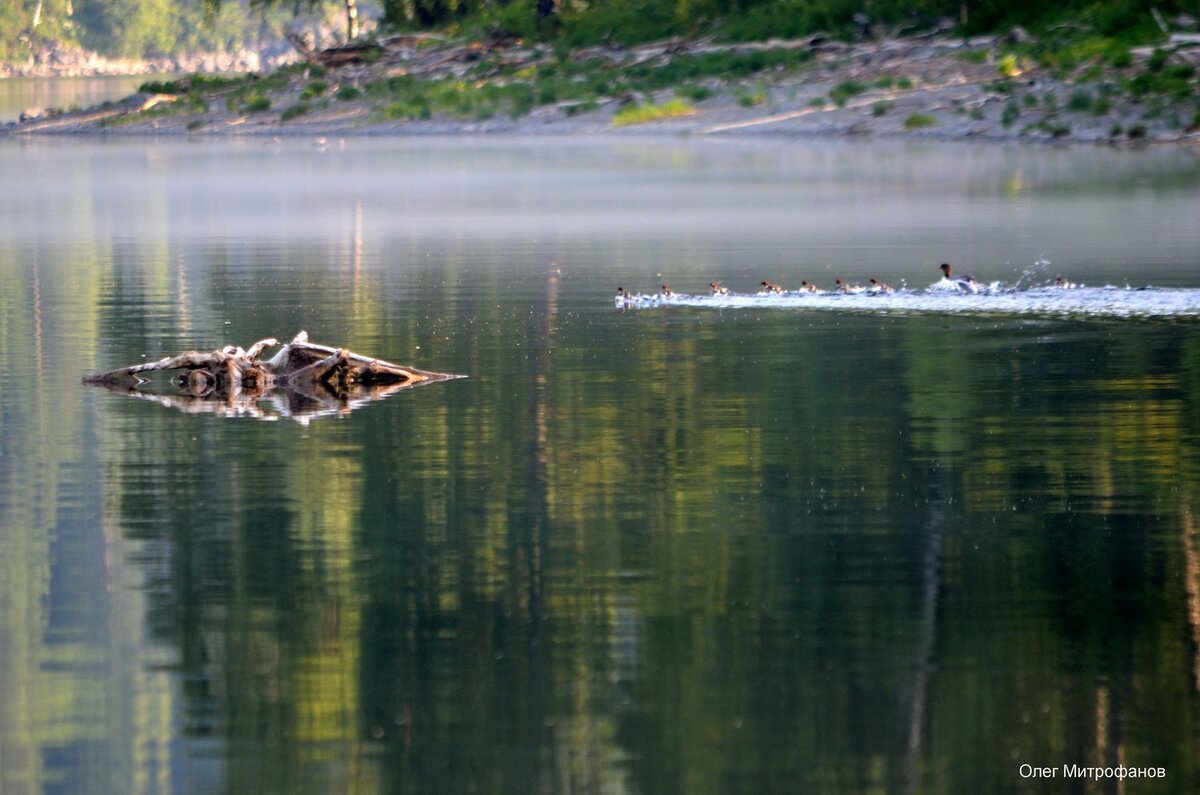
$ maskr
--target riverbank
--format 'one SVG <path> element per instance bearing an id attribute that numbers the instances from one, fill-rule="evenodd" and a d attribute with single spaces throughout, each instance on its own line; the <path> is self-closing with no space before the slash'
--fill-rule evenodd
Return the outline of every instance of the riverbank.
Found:
<path id="1" fill-rule="evenodd" d="M 1133 48 L 1121 57 L 1084 60 L 1068 68 L 1021 54 L 1029 35 L 1015 30 L 1010 36 L 964 39 L 940 35 L 850 43 L 819 38 L 734 44 L 670 41 L 630 48 L 602 47 L 565 51 L 504 41 L 462 43 L 431 36 L 398 36 L 352 50 L 312 52 L 308 62 L 241 78 L 193 78 L 150 86 L 127 100 L 71 113 L 44 112 L 0 129 L 4 134 L 171 135 L 304 135 L 506 133 L 529 134 L 580 134 L 627 131 L 701 135 L 726 134 L 862 135 L 1130 144 L 1200 144 L 1200 43 L 1185 35 L 1157 47 Z"/>

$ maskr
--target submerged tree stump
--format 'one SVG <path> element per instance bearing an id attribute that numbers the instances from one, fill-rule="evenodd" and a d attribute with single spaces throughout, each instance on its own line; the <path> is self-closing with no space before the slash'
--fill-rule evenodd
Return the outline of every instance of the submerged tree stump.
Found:
<path id="1" fill-rule="evenodd" d="M 246 349 L 232 345 L 207 353 L 194 351 L 148 363 L 126 367 L 85 377 L 83 383 L 106 387 L 112 391 L 133 393 L 178 406 L 187 401 L 206 401 L 238 408 L 242 414 L 258 401 L 268 397 L 286 398 L 286 416 L 295 416 L 293 408 L 299 405 L 316 405 L 314 412 L 334 407 L 347 408 L 353 402 L 378 399 L 400 390 L 419 385 L 460 378 L 465 376 L 427 371 L 361 355 L 347 350 L 308 342 L 307 332 L 302 331 L 267 361 L 260 358 L 263 352 L 279 343 L 274 337 L 261 340 Z M 149 381 L 141 375 L 157 371 L 180 371 L 171 381 L 179 391 L 175 396 L 157 394 L 139 388 Z"/>

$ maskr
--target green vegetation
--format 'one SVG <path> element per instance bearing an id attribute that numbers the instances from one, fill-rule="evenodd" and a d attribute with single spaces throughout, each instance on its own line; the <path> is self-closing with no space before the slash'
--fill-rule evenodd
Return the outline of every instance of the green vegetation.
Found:
<path id="1" fill-rule="evenodd" d="M 936 125 L 936 119 L 931 115 L 919 113 L 913 113 L 905 119 L 904 126 L 906 130 L 915 130 L 930 127 Z"/>
<path id="2" fill-rule="evenodd" d="M 677 98 L 660 105 L 651 104 L 630 106 L 618 112 L 613 119 L 613 126 L 624 126 L 636 124 L 640 124 L 667 118 L 690 115 L 695 113 L 694 108 L 683 100 Z"/>
<path id="3" fill-rule="evenodd" d="M 765 103 L 767 99 L 766 87 L 761 85 L 754 92 L 744 91 L 738 95 L 738 101 L 741 106 L 746 107 L 754 107 Z"/>
<path id="4" fill-rule="evenodd" d="M 305 102 L 299 102 L 284 109 L 281 114 L 281 121 L 288 121 L 300 116 L 308 113 L 311 109 L 309 105 Z"/>
<path id="5" fill-rule="evenodd" d="M 1008 53 L 1001 58 L 998 68 L 1000 74 L 1007 78 L 1010 78 L 1020 74 L 1021 70 L 1018 64 L 1017 56 L 1013 53 Z"/>
<path id="6" fill-rule="evenodd" d="M 527 114 L 535 105 L 534 87 L 522 83 L 502 84 L 497 82 L 478 85 L 463 80 L 449 79 L 426 81 L 408 76 L 398 76 L 368 84 L 365 88 L 367 96 L 384 102 L 382 114 L 385 119 L 430 119 L 436 114 L 458 119 L 486 119 L 505 112 L 515 117 Z"/>
<path id="7" fill-rule="evenodd" d="M 269 98 L 262 94 L 258 94 L 250 97 L 242 103 L 241 110 L 246 113 L 264 112 L 271 108 L 271 102 Z"/>
<path id="8" fill-rule="evenodd" d="M 1064 137 L 1070 134 L 1071 129 L 1070 125 L 1052 118 L 1048 117 L 1041 120 L 1035 125 L 1035 129 L 1049 134 L 1054 138 L 1059 138 Z"/>
<path id="9" fill-rule="evenodd" d="M 684 85 L 677 89 L 675 93 L 686 100 L 693 102 L 700 102 L 713 96 L 713 90 L 705 86 L 697 85 Z"/>
<path id="10" fill-rule="evenodd" d="M 1001 120 L 1002 124 L 1005 128 L 1010 127 L 1016 122 L 1020 115 L 1020 109 L 1015 99 L 1010 99 L 1005 105 L 1004 109 L 1001 116 Z"/>
<path id="11" fill-rule="evenodd" d="M 1006 30 L 1018 24 L 1034 33 L 1036 44 L 1018 47 L 1031 57 L 1075 63 L 1098 54 L 1119 62 L 1128 57 L 1128 45 L 1158 41 L 1162 37 L 1144 0 L 1071 0 L 1050 5 L 1029 0 L 962 4 L 953 0 L 918 0 L 914 3 L 863 3 L 844 0 L 811 0 L 801 4 L 788 0 L 602 0 L 592 3 L 561 2 L 553 24 L 538 26 L 535 0 L 511 0 L 505 4 L 478 0 L 383 0 L 386 23 L 399 28 L 435 28 L 451 26 L 477 31 L 498 27 L 530 41 L 555 40 L 567 46 L 593 45 L 606 41 L 633 44 L 676 36 L 690 38 L 707 34 L 724 41 L 744 41 L 803 36 L 818 31 L 845 38 L 856 32 L 855 14 L 867 13 L 874 24 L 912 26 L 944 17 L 963 21 L 959 33 L 970 35 Z M 1196 6 L 1188 0 L 1165 0 L 1154 5 L 1166 17 L 1183 12 L 1196 14 Z M 983 63 L 991 56 L 986 48 L 963 52 L 963 59 Z"/>
<path id="12" fill-rule="evenodd" d="M 854 81 L 844 81 L 835 87 L 830 93 L 830 99 L 839 107 L 844 107 L 847 103 L 849 99 L 867 90 L 868 87 L 862 83 Z"/>
<path id="13" fill-rule="evenodd" d="M 1077 90 L 1071 96 L 1067 105 L 1068 110 L 1074 112 L 1087 112 L 1092 111 L 1095 105 L 1094 100 L 1090 92 L 1083 90 Z"/>
<path id="14" fill-rule="evenodd" d="M 328 90 L 328 83 L 319 79 L 317 80 L 311 80 L 302 92 L 300 96 L 301 100 L 308 100 L 322 95 Z"/>

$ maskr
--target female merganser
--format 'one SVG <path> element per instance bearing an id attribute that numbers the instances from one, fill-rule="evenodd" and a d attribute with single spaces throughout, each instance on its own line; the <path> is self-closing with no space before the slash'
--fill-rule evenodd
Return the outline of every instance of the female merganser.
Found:
<path id="1" fill-rule="evenodd" d="M 801 290 L 806 291 L 812 293 L 816 293 L 820 290 L 813 284 L 805 280 L 802 280 L 801 285 Z"/>
<path id="2" fill-rule="evenodd" d="M 1056 277 L 1054 288 L 1065 289 L 1072 289 L 1077 286 L 1073 283 L 1069 282 L 1062 276 L 1060 275 Z"/>
<path id="3" fill-rule="evenodd" d="M 952 273 L 952 269 L 950 263 L 944 263 L 939 266 L 943 274 L 943 280 L 951 283 L 964 293 L 978 293 L 980 289 L 980 284 L 970 275 L 963 275 L 955 278 Z"/>
<path id="4" fill-rule="evenodd" d="M 668 285 L 664 283 L 661 288 L 661 292 L 663 296 L 668 297 L 675 295 L 675 294 Z"/>
<path id="5" fill-rule="evenodd" d="M 780 294 L 784 292 L 784 290 L 781 285 L 768 282 L 768 281 L 761 281 L 762 292 L 767 293 L 773 293 Z"/>
<path id="6" fill-rule="evenodd" d="M 869 290 L 876 293 L 890 293 L 894 292 L 894 288 L 882 282 L 872 276 L 869 281 L 871 286 Z"/>
<path id="7" fill-rule="evenodd" d="M 616 290 L 615 300 L 619 302 L 625 302 L 634 300 L 633 295 L 627 291 L 620 285 Z"/>
<path id="8" fill-rule="evenodd" d="M 714 281 L 715 282 L 710 282 L 710 288 L 713 295 L 729 295 L 729 289 Z"/>
<path id="9" fill-rule="evenodd" d="M 852 285 L 839 278 L 835 279 L 835 291 L 846 294 L 862 292 L 863 289 L 857 285 Z"/>

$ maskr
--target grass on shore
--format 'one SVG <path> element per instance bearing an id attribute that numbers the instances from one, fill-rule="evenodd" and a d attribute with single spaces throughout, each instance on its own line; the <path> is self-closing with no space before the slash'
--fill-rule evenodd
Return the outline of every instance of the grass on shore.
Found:
<path id="1" fill-rule="evenodd" d="M 618 112 L 613 119 L 613 126 L 619 127 L 650 122 L 663 119 L 692 115 L 696 112 L 693 107 L 681 99 L 676 98 L 659 105 L 651 104 L 630 106 Z"/>

